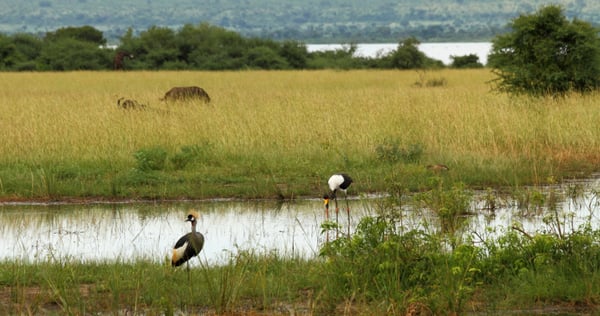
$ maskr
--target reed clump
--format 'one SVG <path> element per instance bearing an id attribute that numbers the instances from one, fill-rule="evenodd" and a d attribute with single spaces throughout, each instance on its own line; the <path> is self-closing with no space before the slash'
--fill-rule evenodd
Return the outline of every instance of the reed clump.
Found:
<path id="1" fill-rule="evenodd" d="M 487 82 L 493 78 L 489 70 L 438 70 L 430 76 L 446 80 L 443 86 L 419 87 L 412 84 L 424 74 L 411 71 L 350 71 L 132 72 L 1 73 L 0 77 L 5 84 L 0 102 L 0 122 L 5 133 L 0 148 L 0 196 L 5 199 L 80 197 L 121 198 L 153 198 L 234 196 L 251 198 L 281 196 L 281 185 L 286 185 L 285 198 L 303 195 L 320 195 L 327 175 L 342 170 L 352 174 L 360 191 L 381 191 L 387 186 L 383 178 L 392 173 L 403 173 L 413 190 L 424 186 L 418 179 L 423 167 L 432 163 L 444 163 L 450 167 L 449 176 L 468 185 L 479 186 L 542 183 L 550 176 L 557 178 L 583 176 L 597 169 L 600 156 L 600 131 L 595 127 L 600 117 L 597 94 L 585 96 L 574 95 L 563 99 L 536 99 L 514 98 L 491 92 Z M 172 86 L 199 85 L 211 95 L 212 103 L 167 104 L 158 100 Z M 381 150 L 390 144 L 396 145 L 398 154 L 420 148 L 416 159 L 381 158 Z M 121 96 L 148 105 L 144 110 L 125 110 L 116 104 Z M 148 170 L 144 155 L 163 151 L 165 158 Z"/>

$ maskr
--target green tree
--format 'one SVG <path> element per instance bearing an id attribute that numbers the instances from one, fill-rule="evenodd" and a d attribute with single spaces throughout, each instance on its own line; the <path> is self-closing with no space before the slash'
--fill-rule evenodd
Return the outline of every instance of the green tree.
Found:
<path id="1" fill-rule="evenodd" d="M 50 43 L 46 43 L 43 47 L 38 58 L 38 68 L 41 70 L 65 71 L 74 70 L 97 70 L 108 69 L 111 65 L 112 59 L 107 50 L 102 50 L 95 44 L 88 42 L 68 38 L 64 38 Z"/>
<path id="2" fill-rule="evenodd" d="M 14 70 L 29 71 L 36 70 L 37 68 L 35 60 L 39 57 L 41 51 L 43 46 L 43 42 L 42 39 L 30 34 L 20 33 L 12 36 L 12 40 L 17 50 L 16 62 L 14 66 Z"/>
<path id="3" fill-rule="evenodd" d="M 10 38 L 1 34 L 0 35 L 0 69 L 9 69 L 13 67 L 15 62 L 16 48 L 14 44 Z"/>
<path id="4" fill-rule="evenodd" d="M 400 42 L 396 50 L 391 53 L 386 59 L 390 68 L 407 69 L 418 69 L 443 66 L 437 62 L 432 59 L 427 57 L 423 52 L 419 51 L 418 46 L 421 43 L 414 37 L 410 37 Z"/>
<path id="5" fill-rule="evenodd" d="M 142 40 L 138 37 L 134 36 L 134 31 L 132 28 L 128 28 L 126 32 L 119 39 L 121 44 L 117 47 L 113 53 L 113 58 L 116 51 L 122 51 L 130 54 L 135 57 L 132 59 L 127 59 L 127 69 L 135 69 L 139 70 L 143 69 L 147 69 L 151 68 L 145 62 L 144 58 L 147 53 L 146 49 Z"/>
<path id="6" fill-rule="evenodd" d="M 600 42 L 598 36 L 598 30 L 589 23 L 578 20 L 568 21 L 563 14 L 562 7 L 551 5 L 543 7 L 535 14 L 518 16 L 510 25 L 513 31 L 494 38 L 488 64 L 497 76 L 494 82 L 497 90 L 517 94 L 528 94 L 537 96 L 546 95 L 563 95 L 570 91 L 585 92 L 597 89 L 600 84 Z"/>
<path id="7" fill-rule="evenodd" d="M 69 27 L 61 28 L 53 32 L 46 33 L 45 39 L 52 41 L 67 38 L 94 43 L 100 45 L 106 45 L 106 40 L 104 37 L 102 32 L 90 26 L 83 26 L 81 27 Z"/>
<path id="8" fill-rule="evenodd" d="M 138 45 L 134 54 L 138 60 L 143 62 L 146 66 L 152 69 L 160 69 L 164 64 L 177 62 L 179 58 L 179 52 L 175 37 L 175 32 L 169 28 L 153 26 L 140 34 Z"/>
<path id="9" fill-rule="evenodd" d="M 226 30 L 220 27 L 212 26 L 207 23 L 203 23 L 195 27 L 191 26 L 184 27 L 178 35 L 180 42 L 180 47 L 183 47 L 184 54 L 192 67 L 196 69 L 219 70 L 239 69 L 244 66 L 244 58 L 248 45 L 247 40 L 235 32 Z"/>
<path id="10" fill-rule="evenodd" d="M 479 57 L 475 54 L 468 54 L 470 55 L 458 56 L 451 56 L 452 62 L 451 67 L 454 68 L 482 68 L 483 66 L 479 61 Z"/>
<path id="11" fill-rule="evenodd" d="M 11 36 L 7 36 L 0 34 L 0 69 L 3 70 L 28 70 L 26 71 L 36 70 L 36 66 L 35 59 L 38 57 L 42 47 L 42 42 L 39 38 L 26 34 L 16 34 Z"/>
<path id="12" fill-rule="evenodd" d="M 129 29 L 120 39 L 122 44 L 116 50 L 128 52 L 135 57 L 128 61 L 128 67 L 135 69 L 183 69 L 187 68 L 185 61 L 181 59 L 181 54 L 179 50 L 175 31 L 165 27 L 152 26 L 137 37 L 133 36 L 133 30 Z"/>
<path id="13" fill-rule="evenodd" d="M 361 68 L 360 59 L 355 58 L 354 55 L 358 47 L 355 43 L 342 45 L 341 49 L 322 51 L 316 51 L 310 54 L 310 57 L 307 66 L 312 69 L 325 69 L 329 68 L 336 69 L 354 69 Z"/>
<path id="14" fill-rule="evenodd" d="M 292 68 L 297 69 L 301 69 L 306 68 L 307 64 L 308 57 L 308 53 L 306 45 L 302 43 L 296 41 L 292 41 L 288 40 L 283 42 L 280 49 L 280 55 L 287 60 L 287 62 Z"/>
<path id="15" fill-rule="evenodd" d="M 284 69 L 289 68 L 288 64 L 284 58 L 277 54 L 277 52 L 267 46 L 258 46 L 251 49 L 247 52 L 246 58 L 246 62 L 247 66 L 251 68 L 266 69 Z"/>

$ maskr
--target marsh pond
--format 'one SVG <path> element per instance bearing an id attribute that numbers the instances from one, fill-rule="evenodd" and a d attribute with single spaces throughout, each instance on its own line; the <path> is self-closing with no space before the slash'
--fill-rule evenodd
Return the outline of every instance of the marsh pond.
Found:
<path id="1" fill-rule="evenodd" d="M 104 261 L 145 259 L 158 262 L 166 261 L 176 240 L 191 229 L 185 219 L 187 210 L 194 209 L 200 213 L 198 229 L 207 239 L 199 259 L 210 264 L 224 263 L 239 251 L 252 251 L 259 254 L 274 252 L 286 256 L 315 257 L 327 237 L 321 226 L 325 217 L 323 203 L 320 199 L 304 199 L 287 202 L 267 201 L 238 201 L 230 200 L 124 203 L 67 204 L 59 203 L 0 203 L 0 260 L 23 260 L 32 262 L 51 260 Z M 491 238 L 517 226 L 524 233 L 548 232 L 565 233 L 588 224 L 596 230 L 600 223 L 600 179 L 596 176 L 585 181 L 567 182 L 559 185 L 523 189 L 521 194 L 498 194 L 489 191 L 473 192 L 468 211 L 461 215 L 460 234 L 466 237 L 475 236 L 474 240 Z M 407 206 L 398 208 L 402 229 L 420 229 L 431 232 L 440 231 L 439 218 L 432 209 Z M 350 228 L 353 232 L 363 216 L 377 216 L 385 204 L 386 196 L 353 196 L 349 201 L 351 211 Z M 340 234 L 344 234 L 348 224 L 345 210 L 339 212 Z M 198 260 L 191 260 L 192 265 L 200 264 Z"/>

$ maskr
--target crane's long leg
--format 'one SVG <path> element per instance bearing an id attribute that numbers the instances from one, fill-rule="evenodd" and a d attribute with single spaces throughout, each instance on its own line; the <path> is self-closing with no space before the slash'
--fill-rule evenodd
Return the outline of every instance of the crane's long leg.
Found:
<path id="1" fill-rule="evenodd" d="M 339 236 L 339 223 L 338 219 L 339 215 L 339 210 L 338 206 L 337 197 L 334 197 L 336 209 L 336 240 Z"/>
<path id="2" fill-rule="evenodd" d="M 330 221 L 329 220 L 329 206 L 327 203 L 325 206 L 325 212 L 326 222 Z M 326 229 L 326 242 L 329 242 L 329 229 Z"/>
<path id="3" fill-rule="evenodd" d="M 348 202 L 346 194 L 345 197 L 346 202 L 347 220 L 348 220 L 347 235 L 348 239 L 350 236 L 350 226 L 351 222 L 350 215 L 349 203 Z"/>
<path id="4" fill-rule="evenodd" d="M 189 264 L 189 259 L 186 263 L 186 267 L 188 279 L 188 283 L 189 281 L 191 285 L 191 276 Z"/>

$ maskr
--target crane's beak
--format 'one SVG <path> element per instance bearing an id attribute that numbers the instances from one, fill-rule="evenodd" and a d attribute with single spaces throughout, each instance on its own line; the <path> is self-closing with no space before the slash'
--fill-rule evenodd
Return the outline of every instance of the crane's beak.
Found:
<path id="1" fill-rule="evenodd" d="M 329 200 L 330 202 L 329 198 L 324 198 L 324 204 L 327 209 L 329 206 Z"/>

